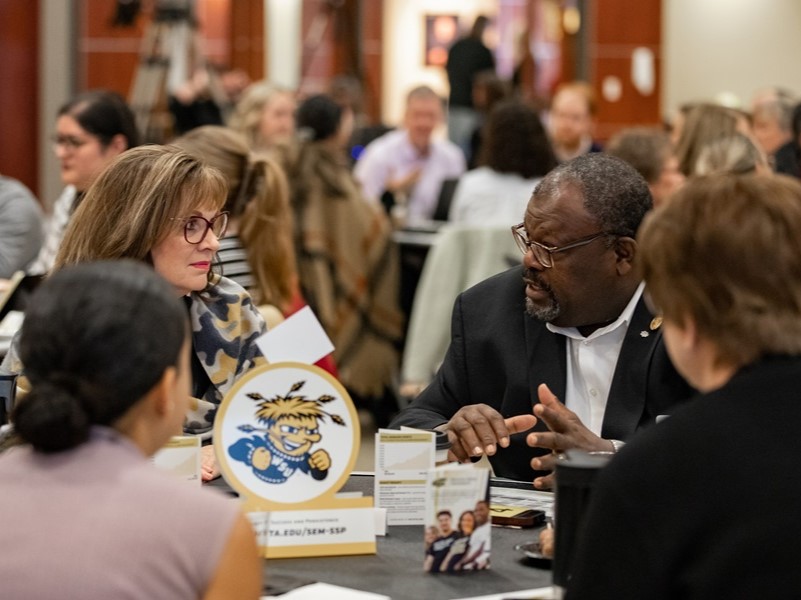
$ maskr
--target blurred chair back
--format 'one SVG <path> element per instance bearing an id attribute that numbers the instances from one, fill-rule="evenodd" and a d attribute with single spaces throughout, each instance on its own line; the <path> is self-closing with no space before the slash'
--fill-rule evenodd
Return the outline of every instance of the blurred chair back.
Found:
<path id="1" fill-rule="evenodd" d="M 459 178 L 454 178 L 450 179 L 445 179 L 442 183 L 436 207 L 432 217 L 433 221 L 448 221 L 449 217 L 450 209 L 455 192 L 459 182 Z"/>
<path id="2" fill-rule="evenodd" d="M 451 315 L 455 299 L 463 291 L 485 279 L 521 263 L 520 253 L 507 226 L 484 228 L 460 225 L 447 225 L 441 229 L 437 240 L 427 257 L 413 303 L 403 358 L 402 381 L 406 383 L 428 383 L 444 358 L 449 343 Z"/>

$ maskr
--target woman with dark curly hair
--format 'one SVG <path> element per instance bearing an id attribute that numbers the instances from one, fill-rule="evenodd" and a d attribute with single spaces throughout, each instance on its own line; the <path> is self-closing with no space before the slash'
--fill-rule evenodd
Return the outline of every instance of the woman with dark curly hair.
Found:
<path id="1" fill-rule="evenodd" d="M 497 105 L 491 112 L 484 131 L 484 140 L 479 158 L 480 167 L 463 175 L 458 184 L 450 210 L 449 220 L 460 223 L 478 225 L 505 225 L 521 220 L 532 192 L 540 178 L 556 166 L 557 161 L 538 114 L 526 104 L 517 100 L 508 100 Z"/>

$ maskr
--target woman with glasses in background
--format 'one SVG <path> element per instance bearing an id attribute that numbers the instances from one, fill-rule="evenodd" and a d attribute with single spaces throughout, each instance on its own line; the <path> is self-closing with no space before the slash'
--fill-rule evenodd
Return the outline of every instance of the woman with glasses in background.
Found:
<path id="1" fill-rule="evenodd" d="M 30 274 L 41 275 L 51 270 L 63 236 L 72 215 L 80 203 L 84 194 L 94 179 L 105 166 L 118 155 L 140 143 L 140 137 L 136 127 L 134 115 L 123 99 L 116 93 L 100 90 L 94 90 L 78 95 L 59 109 L 53 141 L 53 149 L 59 161 L 61 179 L 66 186 L 54 205 L 52 215 L 46 229 L 44 242 L 37 258 L 28 269 Z"/>
<path id="2" fill-rule="evenodd" d="M 219 172 L 176 148 L 167 146 L 145 146 L 126 152 L 104 170 L 89 190 L 71 221 L 55 263 L 54 271 L 69 265 L 92 261 L 127 258 L 148 262 L 173 288 L 177 296 L 182 297 L 190 317 L 192 332 L 191 372 L 193 397 L 197 400 L 184 425 L 185 432 L 210 440 L 214 417 L 223 397 L 241 375 L 264 360 L 254 341 L 266 328 L 249 295 L 241 286 L 213 272 L 212 265 L 228 220 L 228 213 L 221 212 L 227 193 L 225 180 Z M 211 446 L 203 448 L 202 477 L 207 481 L 218 475 Z M 18 373 L 22 367 L 13 346 L 4 363 Z"/>

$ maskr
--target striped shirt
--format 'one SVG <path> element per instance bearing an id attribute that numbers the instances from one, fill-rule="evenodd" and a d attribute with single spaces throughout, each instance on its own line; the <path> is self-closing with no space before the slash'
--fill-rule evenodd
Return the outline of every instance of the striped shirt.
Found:
<path id="1" fill-rule="evenodd" d="M 75 202 L 77 195 L 76 189 L 71 185 L 66 187 L 54 204 L 52 213 L 46 225 L 44 241 L 37 258 L 28 268 L 28 275 L 45 275 L 52 269 L 61 243 L 75 207 Z"/>
<path id="2" fill-rule="evenodd" d="M 251 271 L 247 258 L 247 254 L 237 234 L 231 234 L 226 236 L 219 240 L 220 245 L 217 255 L 217 262 L 221 269 L 221 274 L 227 278 L 232 280 L 244 288 L 252 295 L 257 289 L 257 285 Z"/>

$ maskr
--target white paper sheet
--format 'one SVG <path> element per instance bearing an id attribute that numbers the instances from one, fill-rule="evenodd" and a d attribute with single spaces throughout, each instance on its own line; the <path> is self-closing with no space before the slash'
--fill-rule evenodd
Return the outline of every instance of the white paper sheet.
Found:
<path id="1" fill-rule="evenodd" d="M 416 430 L 406 430 L 402 431 L 381 429 L 375 435 L 375 466 L 374 495 L 376 507 L 387 509 L 387 524 L 392 525 L 422 525 L 425 521 L 426 495 L 426 485 L 428 470 L 434 467 L 435 457 L 435 432 Z"/>
<path id="2" fill-rule="evenodd" d="M 324 583 L 314 583 L 291 591 L 280 596 L 263 596 L 260 600 L 319 600 L 323 599 L 328 600 L 391 600 L 389 596 L 381 595 Z"/>
<path id="3" fill-rule="evenodd" d="M 540 588 L 521 590 L 519 591 L 488 595 L 476 597 L 468 597 L 457 600 L 502 600 L 510 598 L 516 598 L 528 600 L 555 600 L 559 597 L 553 586 Z"/>
<path id="4" fill-rule="evenodd" d="M 264 356 L 270 363 L 287 362 L 292 361 L 307 364 L 313 364 L 333 351 L 334 347 L 311 308 L 306 306 L 257 339 L 256 343 Z"/>

